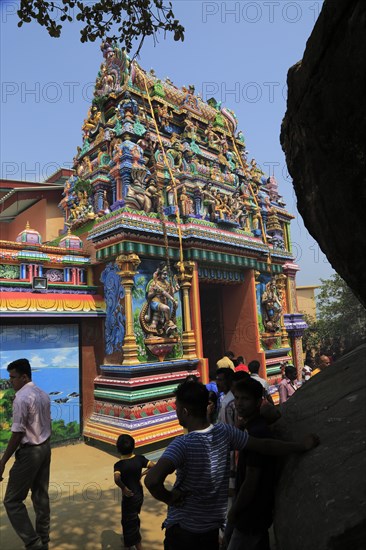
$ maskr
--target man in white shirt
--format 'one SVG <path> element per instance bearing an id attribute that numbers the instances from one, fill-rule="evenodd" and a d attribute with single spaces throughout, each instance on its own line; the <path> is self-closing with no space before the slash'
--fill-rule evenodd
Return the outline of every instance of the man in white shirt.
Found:
<path id="1" fill-rule="evenodd" d="M 260 382 L 264 389 L 264 397 L 272 404 L 273 404 L 273 400 L 269 392 L 269 385 L 266 379 L 263 378 L 259 376 L 260 362 L 256 360 L 252 360 L 248 365 L 249 372 L 252 378 L 259 382 Z"/>
<path id="2" fill-rule="evenodd" d="M 16 450 L 15 461 L 9 473 L 9 479 L 4 500 L 4 504 L 10 521 L 15 531 L 23 541 L 27 549 L 38 550 L 48 550 L 50 522 L 50 509 L 48 492 L 51 454 L 50 443 L 51 430 L 50 401 L 49 396 L 32 382 L 31 367 L 27 359 L 19 359 L 9 364 L 7 368 L 12 386 L 16 393 L 13 405 L 13 414 L 12 433 L 3 456 L 0 461 L 0 481 L 4 472 L 5 464 Z M 36 518 L 35 529 L 33 526 L 24 503 L 30 489 L 32 493 L 32 500 Z"/>
<path id="3" fill-rule="evenodd" d="M 220 393 L 219 404 L 218 421 L 226 424 L 233 425 L 235 424 L 235 420 L 234 416 L 235 412 L 234 403 L 234 396 L 231 390 L 234 372 L 229 368 L 219 368 L 216 372 L 216 382 L 218 390 Z"/>

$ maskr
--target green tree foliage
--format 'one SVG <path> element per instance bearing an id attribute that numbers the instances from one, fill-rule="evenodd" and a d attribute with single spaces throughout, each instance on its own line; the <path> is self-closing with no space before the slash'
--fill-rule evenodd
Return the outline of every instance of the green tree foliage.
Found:
<path id="1" fill-rule="evenodd" d="M 303 340 L 305 349 L 309 350 L 312 348 L 318 349 L 320 353 L 333 354 L 339 356 L 353 349 L 366 341 L 366 311 L 340 276 L 337 273 L 327 280 L 321 280 L 320 292 L 317 298 L 318 320 L 314 322 L 310 319 L 306 319 L 309 326 L 305 332 Z"/>
<path id="2" fill-rule="evenodd" d="M 58 420 L 56 421 L 52 421 L 52 426 L 51 443 L 60 441 L 64 440 L 73 439 L 80 437 L 80 425 L 75 421 L 70 422 L 66 424 L 63 420 Z"/>
<path id="3" fill-rule="evenodd" d="M 175 41 L 184 40 L 184 28 L 174 16 L 171 3 L 166 4 L 164 0 L 103 0 L 86 2 L 69 0 L 48 1 L 42 0 L 21 0 L 20 8 L 17 12 L 19 19 L 18 26 L 34 21 L 45 27 L 51 37 L 60 38 L 63 24 L 74 20 L 81 21 L 84 25 L 81 30 L 81 42 L 94 41 L 99 38 L 119 41 L 125 44 L 127 52 L 131 51 L 133 42 L 138 39 L 139 43 L 136 54 L 138 54 L 145 38 L 152 35 L 156 42 L 158 31 L 172 32 Z"/>

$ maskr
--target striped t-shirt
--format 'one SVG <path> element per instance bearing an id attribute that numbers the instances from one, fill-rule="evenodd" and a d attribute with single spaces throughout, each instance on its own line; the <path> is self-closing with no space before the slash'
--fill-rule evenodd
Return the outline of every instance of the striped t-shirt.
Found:
<path id="1" fill-rule="evenodd" d="M 227 506 L 230 468 L 230 450 L 242 450 L 246 445 L 248 438 L 247 431 L 241 431 L 232 426 L 219 423 L 204 430 L 194 431 L 176 438 L 166 449 L 162 457 L 171 461 L 176 469 L 176 481 L 173 488 L 189 492 L 182 507 L 169 506 L 165 527 L 170 527 L 178 523 L 181 528 L 194 532 L 206 532 L 222 526 L 225 518 Z"/>

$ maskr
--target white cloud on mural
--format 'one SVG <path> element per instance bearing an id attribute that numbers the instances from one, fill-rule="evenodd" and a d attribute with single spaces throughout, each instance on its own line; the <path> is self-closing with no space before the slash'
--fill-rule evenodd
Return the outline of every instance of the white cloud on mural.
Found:
<path id="1" fill-rule="evenodd" d="M 37 355 L 30 355 L 30 359 L 29 360 L 32 367 L 33 368 L 43 368 L 48 366 L 47 364 L 41 356 Z"/>
<path id="2" fill-rule="evenodd" d="M 77 368 L 78 362 L 78 353 L 77 349 L 73 348 L 62 348 L 61 350 L 57 350 L 57 354 L 51 359 L 51 367 L 68 367 Z"/>

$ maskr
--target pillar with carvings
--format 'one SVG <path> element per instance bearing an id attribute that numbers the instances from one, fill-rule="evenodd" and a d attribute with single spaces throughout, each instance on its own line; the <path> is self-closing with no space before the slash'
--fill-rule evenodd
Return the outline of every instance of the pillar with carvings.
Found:
<path id="1" fill-rule="evenodd" d="M 282 273 L 276 276 L 276 286 L 282 307 L 280 322 L 281 328 L 281 343 L 282 347 L 288 347 L 289 343 L 288 338 L 288 334 L 285 326 L 284 319 L 284 314 L 287 313 L 286 285 L 286 281 L 287 277 Z"/>
<path id="2" fill-rule="evenodd" d="M 119 272 L 125 292 L 125 317 L 126 327 L 123 348 L 123 358 L 122 365 L 132 365 L 138 363 L 138 349 L 136 339 L 134 332 L 133 320 L 132 297 L 132 288 L 134 284 L 134 276 L 140 263 L 140 258 L 135 254 L 129 254 L 127 255 L 121 255 L 116 258 L 116 262 L 120 270 Z"/>
<path id="3" fill-rule="evenodd" d="M 299 266 L 291 262 L 289 262 L 283 265 L 283 271 L 287 278 L 286 283 L 287 311 L 284 317 L 285 325 L 287 331 L 290 336 L 294 363 L 297 368 L 299 377 L 301 377 L 301 371 L 303 367 L 302 337 L 303 333 L 307 326 L 302 314 L 298 312 L 296 292 L 296 274 L 299 269 Z"/>
<path id="4" fill-rule="evenodd" d="M 122 190 L 122 179 L 120 173 L 120 166 L 118 162 L 116 165 L 111 168 L 110 172 L 110 176 L 115 180 L 116 184 L 114 201 L 113 202 L 121 201 L 123 199 Z"/>
<path id="5" fill-rule="evenodd" d="M 190 303 L 189 295 L 195 263 L 190 261 L 185 261 L 183 262 L 177 262 L 176 266 L 178 271 L 178 278 L 180 286 L 182 290 L 183 304 L 183 328 L 182 339 L 183 355 L 185 359 L 192 359 L 196 357 L 196 341 L 194 332 L 192 329 Z"/>

